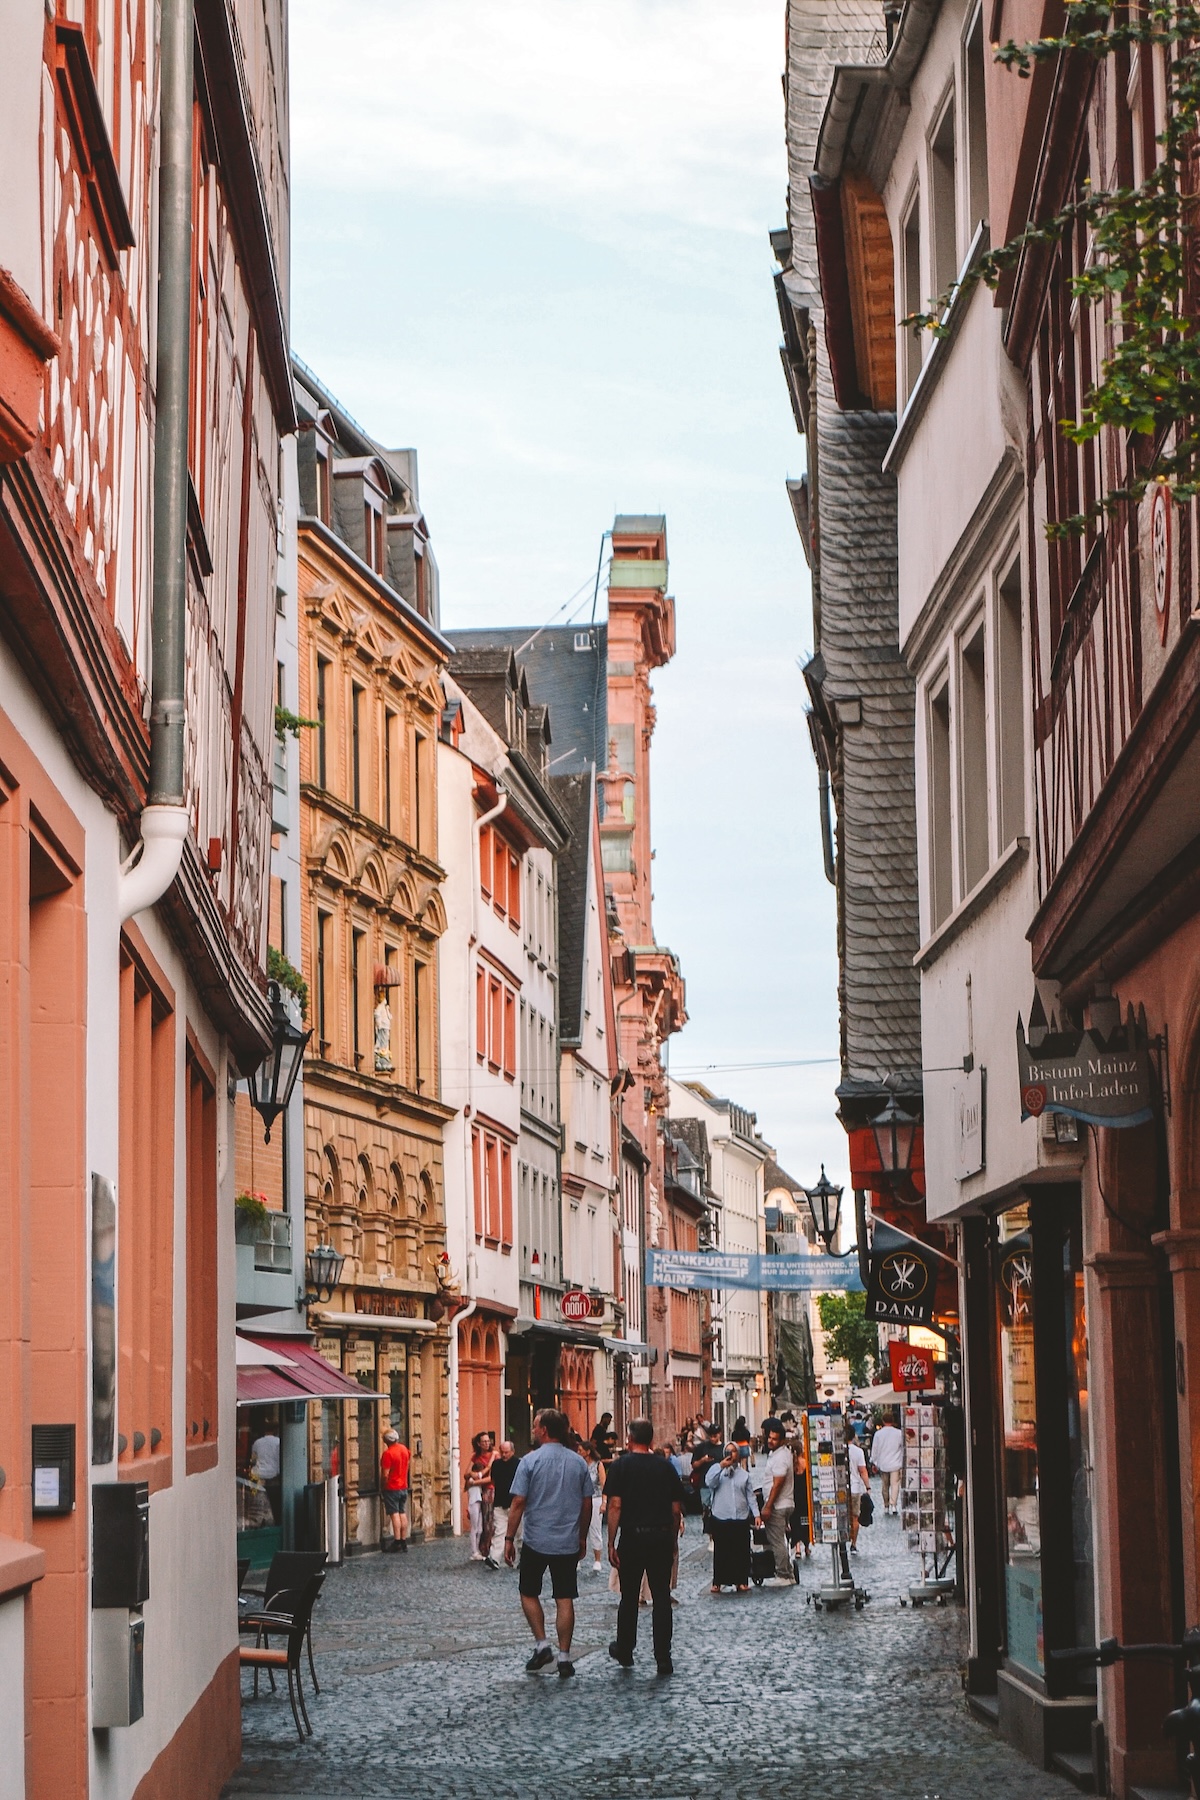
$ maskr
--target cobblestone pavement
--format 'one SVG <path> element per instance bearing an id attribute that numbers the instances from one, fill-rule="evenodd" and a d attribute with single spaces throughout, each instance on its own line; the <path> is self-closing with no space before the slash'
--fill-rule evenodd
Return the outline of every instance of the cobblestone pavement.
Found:
<path id="1" fill-rule="evenodd" d="M 225 1795 L 271 1795 L 277 1800 L 521 1800 L 544 1794 L 576 1800 L 818 1800 L 1066 1800 L 1075 1790 L 1034 1768 L 967 1713 L 959 1673 L 966 1656 L 965 1618 L 957 1606 L 900 1608 L 918 1561 L 902 1544 L 898 1520 L 877 1515 L 855 1560 L 857 1579 L 872 1595 L 863 1611 L 817 1612 L 804 1597 L 828 1575 L 828 1551 L 815 1550 L 798 1586 L 711 1598 L 707 1544 L 691 1519 L 681 1558 L 672 1679 L 656 1678 L 644 1611 L 636 1669 L 624 1673 L 606 1656 L 617 1607 L 606 1580 L 581 1569 L 573 1681 L 523 1673 L 533 1643 L 519 1611 L 515 1574 L 469 1563 L 463 1539 L 415 1547 L 407 1556 L 367 1556 L 331 1573 L 317 1609 L 314 1640 L 322 1692 L 308 1700 L 315 1736 L 299 1745 L 284 1688 L 243 1705 L 243 1763 Z"/>

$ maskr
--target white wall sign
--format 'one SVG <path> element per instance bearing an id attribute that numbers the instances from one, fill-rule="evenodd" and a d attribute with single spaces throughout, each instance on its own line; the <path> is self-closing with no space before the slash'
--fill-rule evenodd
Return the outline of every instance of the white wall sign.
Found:
<path id="1" fill-rule="evenodd" d="M 985 1070 L 976 1068 L 955 1083 L 954 1094 L 956 1129 L 956 1178 L 961 1181 L 982 1171 L 985 1165 Z"/>

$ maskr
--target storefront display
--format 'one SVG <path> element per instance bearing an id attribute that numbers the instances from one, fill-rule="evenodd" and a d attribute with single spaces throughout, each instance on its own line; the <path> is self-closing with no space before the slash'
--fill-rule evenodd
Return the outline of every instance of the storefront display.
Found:
<path id="1" fill-rule="evenodd" d="M 1005 1539 L 1005 1591 L 1009 1658 L 1032 1673 L 1040 1674 L 1044 1666 L 1041 1572 L 1041 1535 L 1038 1482 L 1038 1445 L 1033 1306 L 1033 1258 L 1028 1204 L 1000 1216 L 1000 1361 L 1001 1413 L 1004 1453 Z"/>
<path id="2" fill-rule="evenodd" d="M 810 1514 L 813 1542 L 834 1544 L 849 1538 L 849 1468 L 841 1407 L 833 1406 L 807 1409 L 808 1465 L 810 1488 Z"/>
<path id="3" fill-rule="evenodd" d="M 902 1524 L 910 1548 L 920 1553 L 923 1581 L 940 1580 L 947 1555 L 954 1547 L 953 1525 L 947 1510 L 947 1464 L 945 1439 L 939 1407 L 929 1403 L 905 1405 L 901 1410 L 904 1451 L 901 1506 Z"/>

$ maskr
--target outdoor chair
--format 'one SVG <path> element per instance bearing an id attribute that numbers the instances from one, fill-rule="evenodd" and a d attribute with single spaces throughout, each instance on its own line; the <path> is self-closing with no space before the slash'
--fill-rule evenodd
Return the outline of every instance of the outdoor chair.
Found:
<path id="1" fill-rule="evenodd" d="M 292 1712 L 301 1742 L 314 1732 L 306 1710 L 302 1687 L 301 1659 L 314 1605 L 325 1577 L 322 1571 L 309 1578 L 302 1588 L 280 1598 L 293 1603 L 288 1610 L 276 1614 L 264 1611 L 258 1615 L 258 1638 L 254 1645 L 244 1644 L 239 1647 L 239 1666 L 254 1668 L 254 1698 L 258 1699 L 260 1670 L 266 1669 L 274 1690 L 274 1670 L 286 1669 Z M 285 1644 L 271 1646 L 268 1641 L 268 1632 L 285 1638 Z"/>
<path id="2" fill-rule="evenodd" d="M 258 1630 L 258 1620 L 264 1612 L 289 1615 L 293 1609 L 289 1599 L 304 1588 L 306 1581 L 313 1575 L 320 1574 L 324 1577 L 327 1553 L 323 1551 L 276 1553 L 270 1564 L 261 1598 L 251 1602 L 244 1597 L 239 1614 L 239 1631 Z M 306 1635 L 307 1654 L 314 1692 L 320 1694 L 320 1688 L 314 1664 L 310 1622 Z"/>

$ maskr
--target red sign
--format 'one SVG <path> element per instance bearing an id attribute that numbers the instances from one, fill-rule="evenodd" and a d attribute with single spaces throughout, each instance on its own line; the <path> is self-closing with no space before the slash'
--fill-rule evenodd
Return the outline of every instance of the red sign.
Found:
<path id="1" fill-rule="evenodd" d="M 898 1392 L 933 1390 L 935 1386 L 934 1359 L 931 1350 L 916 1347 L 901 1341 L 893 1340 L 888 1345 L 893 1389 Z"/>
<path id="2" fill-rule="evenodd" d="M 1029 1084 L 1022 1089 L 1021 1100 L 1024 1113 L 1029 1116 L 1040 1117 L 1044 1110 L 1048 1097 L 1046 1087 L 1041 1084 Z"/>
<path id="3" fill-rule="evenodd" d="M 582 1322 L 590 1319 L 592 1315 L 592 1302 L 590 1296 L 581 1290 L 569 1290 L 563 1293 L 560 1302 L 560 1311 L 563 1319 L 570 1322 Z"/>

